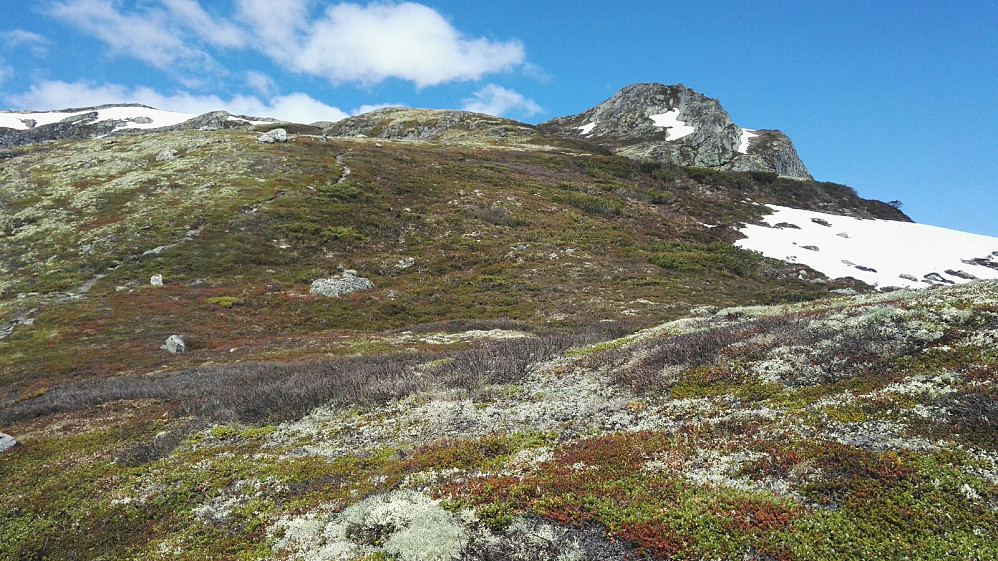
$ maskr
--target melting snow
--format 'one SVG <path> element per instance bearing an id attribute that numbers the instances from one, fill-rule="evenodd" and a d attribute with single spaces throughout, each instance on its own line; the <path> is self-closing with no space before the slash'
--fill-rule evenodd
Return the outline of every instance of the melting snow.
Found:
<path id="1" fill-rule="evenodd" d="M 747 154 L 750 143 L 752 139 L 758 136 L 755 130 L 747 129 L 743 128 L 741 133 L 740 144 L 738 148 L 739 153 Z"/>
<path id="2" fill-rule="evenodd" d="M 852 277 L 880 287 L 895 286 L 917 288 L 936 284 L 969 282 L 970 276 L 982 279 L 998 279 L 998 238 L 968 233 L 927 225 L 885 220 L 867 220 L 772 205 L 768 205 L 775 213 L 764 218 L 767 225 L 748 225 L 740 231 L 748 237 L 735 242 L 737 246 L 757 251 L 769 257 L 804 264 L 832 278 Z"/>
<path id="3" fill-rule="evenodd" d="M 114 130 L 130 128 L 156 128 L 172 126 L 191 119 L 197 115 L 140 107 L 111 107 L 104 109 L 97 110 L 98 116 L 95 122 L 111 120 L 130 121 Z M 83 115 L 92 112 L 85 110 L 68 112 L 53 111 L 45 112 L 0 112 L 0 126 L 20 130 L 26 130 L 30 127 L 23 121 L 28 120 L 35 120 L 35 127 L 56 123 L 73 116 Z M 133 122 L 138 119 L 151 122 Z"/>
<path id="4" fill-rule="evenodd" d="M 580 131 L 580 134 L 585 135 L 589 135 L 597 124 L 593 123 L 589 123 L 587 124 L 576 128 Z"/>
<path id="5" fill-rule="evenodd" d="M 668 140 L 677 140 L 695 132 L 695 128 L 686 124 L 685 122 L 680 121 L 678 117 L 680 113 L 679 109 L 673 109 L 665 113 L 652 115 L 648 117 L 654 121 L 654 126 L 668 128 Z"/>

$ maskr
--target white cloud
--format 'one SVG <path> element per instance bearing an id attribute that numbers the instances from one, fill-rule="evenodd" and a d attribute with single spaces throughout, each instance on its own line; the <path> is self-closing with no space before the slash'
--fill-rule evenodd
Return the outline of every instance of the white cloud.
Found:
<path id="1" fill-rule="evenodd" d="M 489 73 L 507 71 L 525 62 L 524 47 L 518 41 L 500 42 L 465 37 L 435 10 L 417 3 L 372 3 L 365 6 L 349 3 L 341 3 L 329 7 L 319 20 L 307 22 L 307 3 L 301 0 L 292 3 L 294 10 L 271 19 L 275 11 L 272 6 L 253 16 L 249 10 L 268 5 L 260 0 L 242 0 L 241 15 L 267 43 L 260 51 L 293 70 L 324 77 L 334 84 L 349 82 L 372 84 L 395 78 L 411 81 L 419 88 L 456 80 L 476 80 Z"/>
<path id="2" fill-rule="evenodd" d="M 46 53 L 49 42 L 46 38 L 38 34 L 24 30 L 18 29 L 0 33 L 0 39 L 6 45 L 10 47 L 28 46 L 34 56 L 42 56 Z"/>
<path id="3" fill-rule="evenodd" d="M 133 57 L 170 73 L 192 88 L 207 77 L 232 76 L 226 68 L 215 62 L 216 49 L 255 49 L 289 71 L 322 77 L 335 85 L 346 83 L 376 84 L 392 78 L 410 81 L 420 88 L 452 81 L 478 80 L 486 75 L 522 67 L 529 73 L 536 70 L 525 64 L 525 49 L 518 40 L 498 41 L 464 35 L 433 8 L 414 2 L 377 1 L 364 4 L 339 2 L 313 14 L 314 0 L 235 0 L 233 11 L 225 17 L 205 10 L 218 4 L 189 0 L 151 0 L 126 4 L 117 0 L 57 0 L 46 9 L 46 13 L 103 41 L 116 53 Z"/>
<path id="4" fill-rule="evenodd" d="M 6 65 L 2 59 L 0 59 L 0 86 L 8 78 L 13 75 L 14 70 L 10 66 Z"/>
<path id="5" fill-rule="evenodd" d="M 519 93 L 494 84 L 488 84 L 475 93 L 474 97 L 463 100 L 463 110 L 499 116 L 503 116 L 511 112 L 515 112 L 526 116 L 530 116 L 542 111 L 541 107 L 535 102 Z"/>
<path id="6" fill-rule="evenodd" d="M 271 96 L 276 93 L 278 89 L 275 81 L 269 76 L 263 73 L 256 71 L 248 71 L 246 74 L 246 84 L 252 89 L 265 96 Z"/>
<path id="7" fill-rule="evenodd" d="M 204 10 L 196 0 L 162 0 L 172 17 L 173 21 L 183 24 L 196 33 L 198 37 L 210 44 L 222 47 L 241 47 L 245 45 L 246 39 L 244 32 L 233 24 L 225 21 L 216 21 Z"/>
<path id="8" fill-rule="evenodd" d="M 180 34 L 167 25 L 162 11 L 152 11 L 142 14 L 124 14 L 117 11 L 112 3 L 99 0 L 65 0 L 50 7 L 48 13 L 88 32 L 106 43 L 118 52 L 135 57 L 161 69 L 169 69 L 178 59 L 204 59 L 207 55 L 191 47 Z"/>
<path id="9" fill-rule="evenodd" d="M 95 85 L 84 82 L 69 83 L 60 81 L 48 81 L 34 84 L 26 93 L 6 97 L 6 102 L 16 109 L 30 109 L 41 110 L 91 106 L 115 103 L 139 103 L 161 109 L 185 113 L 200 114 L 215 110 L 225 110 L 231 113 L 260 117 L 271 117 L 296 122 L 335 121 L 348 117 L 347 113 L 336 107 L 328 105 L 303 93 L 295 93 L 263 99 L 253 96 L 238 95 L 228 99 L 213 95 L 198 95 L 187 92 L 166 95 L 142 86 L 132 88 L 116 84 Z"/>
<path id="10" fill-rule="evenodd" d="M 309 6 L 312 0 L 283 0 L 279 2 L 272 0 L 237 0 L 237 17 L 253 30 L 258 49 L 278 58 L 289 56 L 294 52 L 297 36 L 307 28 Z"/>

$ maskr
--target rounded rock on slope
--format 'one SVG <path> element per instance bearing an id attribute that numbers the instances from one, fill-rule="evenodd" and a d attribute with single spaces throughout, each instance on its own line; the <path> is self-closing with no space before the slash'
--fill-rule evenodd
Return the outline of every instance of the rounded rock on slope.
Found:
<path id="1" fill-rule="evenodd" d="M 263 134 L 257 138 L 257 141 L 261 143 L 274 143 L 276 142 L 281 143 L 286 142 L 288 138 L 286 130 L 282 128 L 277 128 Z"/>

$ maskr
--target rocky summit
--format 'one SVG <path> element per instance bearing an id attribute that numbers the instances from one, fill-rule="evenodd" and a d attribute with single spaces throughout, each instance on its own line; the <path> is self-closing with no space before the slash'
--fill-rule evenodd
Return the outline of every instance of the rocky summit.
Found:
<path id="1" fill-rule="evenodd" d="M 627 86 L 605 101 L 579 114 L 557 118 L 539 125 L 540 129 L 565 137 L 585 139 L 605 147 L 616 153 L 640 160 L 742 171 L 756 170 L 772 171 L 785 176 L 812 179 L 789 138 L 779 130 L 749 130 L 736 125 L 717 100 L 706 96 L 681 84 L 669 86 L 656 83 L 643 83 Z"/>
<path id="2" fill-rule="evenodd" d="M 467 111 L 389 108 L 331 123 L 281 123 L 214 112 L 195 117 L 131 105 L 0 115 L 0 383 L 0 560 L 477 561 L 998 559 L 998 240 L 914 224 L 896 205 L 861 198 L 850 186 L 812 180 L 782 132 L 740 129 L 716 101 L 682 86 L 637 83 L 588 111 L 537 126 Z"/>

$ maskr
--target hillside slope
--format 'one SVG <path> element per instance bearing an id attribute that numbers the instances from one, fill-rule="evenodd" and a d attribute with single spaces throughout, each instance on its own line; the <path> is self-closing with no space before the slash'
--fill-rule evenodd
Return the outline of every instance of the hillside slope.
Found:
<path id="1" fill-rule="evenodd" d="M 905 214 L 842 185 L 788 178 L 771 171 L 740 172 L 638 161 L 522 123 L 466 112 L 390 109 L 335 124 L 287 125 L 287 142 L 259 142 L 276 123 L 113 133 L 110 137 L 38 141 L 8 149 L 0 176 L 0 559 L 746 559 L 993 558 L 998 537 L 998 464 L 995 374 L 998 367 L 998 288 L 992 280 L 918 292 L 879 293 L 856 277 L 830 278 L 805 264 L 780 261 L 734 245 L 755 227 L 795 236 L 808 230 L 766 228 L 781 206 L 822 213 L 829 220 L 888 220 L 911 227 Z M 370 289 L 337 297 L 312 294 L 313 281 L 335 277 Z"/>
<path id="2" fill-rule="evenodd" d="M 436 350 L 294 363 L 244 363 L 65 385 L 0 409 L 0 424 L 24 443 L 1 454 L 0 555 L 6 558 L 475 559 L 860 559 L 880 558 L 989 559 L 998 555 L 998 379 L 998 285 L 980 282 L 955 288 L 828 300 L 790 306 L 713 309 L 619 339 L 595 344 L 593 335 L 533 336 L 505 328 L 504 338 L 464 351 L 459 342 L 481 334 L 398 333 L 390 336 L 397 349 L 432 340 Z"/>
<path id="3" fill-rule="evenodd" d="M 67 375 L 101 375 L 234 358 L 228 350 L 239 347 L 242 358 L 291 357 L 341 351 L 342 332 L 373 331 L 447 319 L 515 319 L 543 325 L 570 327 L 601 320 L 626 320 L 642 325 L 676 317 L 693 306 L 810 299 L 855 282 L 830 283 L 799 265 L 785 265 L 730 246 L 742 224 L 758 221 L 767 210 L 757 202 L 780 202 L 867 216 L 904 216 L 885 204 L 859 199 L 849 187 L 781 179 L 766 173 L 731 173 L 639 163 L 620 157 L 591 155 L 536 133 L 545 150 L 483 146 L 479 137 L 470 145 L 299 135 L 286 144 L 260 144 L 258 130 L 168 131 L 88 140 L 41 143 L 17 148 L 0 171 L 0 313 L 5 319 L 0 346 L 5 362 L 2 391 L 15 397 L 18 385 L 38 386 Z M 375 291 L 342 300 L 309 296 L 309 284 L 341 269 L 354 269 L 374 282 Z M 174 333 L 192 341 L 191 353 L 173 356 L 158 349 Z M 164 287 L 148 286 L 153 275 L 163 275 Z M 222 308 L 216 298 L 230 298 L 239 303 Z"/>

